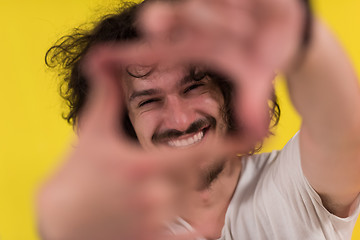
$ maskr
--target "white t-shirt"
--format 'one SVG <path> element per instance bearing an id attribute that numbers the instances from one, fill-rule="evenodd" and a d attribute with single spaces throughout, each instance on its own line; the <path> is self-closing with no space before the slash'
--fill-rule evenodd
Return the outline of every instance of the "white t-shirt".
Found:
<path id="1" fill-rule="evenodd" d="M 330 213 L 323 205 L 321 199 L 305 178 L 301 167 L 298 135 L 295 135 L 282 150 L 269 153 L 254 155 L 242 159 L 242 170 L 240 179 L 225 216 L 225 224 L 222 230 L 221 240 L 264 240 L 268 239 L 275 240 L 335 240 L 339 239 L 350 240 L 354 226 L 360 211 L 360 194 L 358 198 L 358 206 L 352 215 L 346 218 L 340 218 Z M 172 232 L 192 231 L 191 226 L 182 219 L 178 219 L 177 223 L 171 226 Z"/>

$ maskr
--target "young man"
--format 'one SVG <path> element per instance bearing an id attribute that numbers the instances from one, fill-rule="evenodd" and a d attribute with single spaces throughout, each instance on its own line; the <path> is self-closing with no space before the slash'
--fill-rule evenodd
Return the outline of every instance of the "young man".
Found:
<path id="1" fill-rule="evenodd" d="M 68 120 L 74 123 L 79 135 L 79 142 L 62 169 L 42 190 L 39 200 L 39 213 L 40 229 L 45 239 L 159 239 L 163 221 L 168 221 L 168 230 L 176 235 L 196 231 L 205 239 L 349 239 L 359 212 L 360 171 L 360 92 L 358 82 L 350 63 L 338 44 L 322 24 L 314 19 L 311 23 L 302 2 L 273 0 L 269 6 L 266 1 L 227 1 L 181 1 L 173 4 L 152 2 L 128 7 L 119 14 L 105 18 L 91 31 L 70 36 L 52 48 L 48 54 L 49 60 L 60 61 L 65 67 L 65 79 L 69 89 L 65 95 L 71 106 Z M 271 98 L 272 69 L 281 69 L 286 73 L 292 100 L 303 119 L 301 130 L 282 150 L 266 154 L 238 157 L 234 151 L 244 154 L 264 135 L 269 124 L 267 99 Z M 142 150 L 125 139 L 124 130 L 139 142 Z M 120 124 L 121 109 L 126 109 L 124 124 Z M 277 116 L 277 106 L 275 101 L 271 108 L 272 116 Z M 310 36 L 306 46 L 300 44 Z M 173 172 L 174 165 L 180 169 Z M 247 137 L 248 145 L 242 140 Z M 183 35 L 177 35 L 180 28 Z M 169 174 L 178 178 L 169 178 Z"/>

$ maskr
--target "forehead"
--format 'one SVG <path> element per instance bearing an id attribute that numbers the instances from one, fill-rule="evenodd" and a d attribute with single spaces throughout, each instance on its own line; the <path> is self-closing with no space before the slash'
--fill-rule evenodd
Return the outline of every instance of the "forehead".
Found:
<path id="1" fill-rule="evenodd" d="M 162 64 L 155 67 L 133 66 L 128 67 L 128 70 L 124 74 L 123 81 L 124 79 L 125 92 L 144 90 L 150 88 L 169 88 L 173 87 L 180 86 L 188 81 L 190 68 L 188 66 L 178 65 Z"/>

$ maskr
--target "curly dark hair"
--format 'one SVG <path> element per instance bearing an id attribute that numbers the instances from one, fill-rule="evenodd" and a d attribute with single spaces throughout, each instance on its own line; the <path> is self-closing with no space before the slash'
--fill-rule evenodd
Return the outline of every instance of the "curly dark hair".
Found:
<path id="1" fill-rule="evenodd" d="M 48 67 L 57 69 L 61 78 L 60 91 L 60 95 L 66 102 L 69 108 L 69 112 L 62 117 L 75 127 L 80 113 L 81 112 L 87 99 L 89 88 L 88 84 L 80 68 L 81 63 L 90 48 L 98 44 L 109 42 L 123 42 L 136 40 L 140 38 L 139 32 L 136 28 L 136 17 L 143 4 L 152 0 L 147 0 L 138 4 L 131 2 L 121 2 L 120 7 L 114 14 L 105 15 L 88 30 L 81 28 L 75 28 L 72 33 L 61 38 L 47 51 L 45 58 L 45 62 Z M 235 126 L 232 111 L 232 87 L 229 81 L 220 75 L 207 70 L 204 74 L 208 75 L 219 87 L 224 97 L 224 104 L 223 108 L 224 118 L 227 122 L 229 130 L 237 130 L 241 131 L 241 126 Z M 278 124 L 280 116 L 280 109 L 275 94 L 270 101 L 270 112 L 272 119 L 272 127 Z M 126 112 L 122 116 L 122 126 L 125 132 L 133 139 L 137 139 L 134 130 Z M 194 79 L 196 80 L 195 72 L 191 70 L 194 75 Z"/>

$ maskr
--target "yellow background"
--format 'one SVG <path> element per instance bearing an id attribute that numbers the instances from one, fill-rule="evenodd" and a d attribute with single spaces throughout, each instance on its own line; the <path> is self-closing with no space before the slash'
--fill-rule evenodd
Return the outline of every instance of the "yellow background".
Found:
<path id="1" fill-rule="evenodd" d="M 49 0 L 0 0 L 0 122 L 0 240 L 36 240 L 36 236 L 33 205 L 34 194 L 42 180 L 49 175 L 59 162 L 73 136 L 72 129 L 61 117 L 61 113 L 65 108 L 58 94 L 58 82 L 55 74 L 47 70 L 44 64 L 44 54 L 51 44 L 71 28 L 92 19 L 100 13 L 106 12 L 108 8 L 112 9 L 116 0 L 63 0 L 59 1 Z M 317 14 L 323 18 L 331 27 L 344 45 L 359 73 L 360 69 L 360 16 L 358 12 L 360 8 L 360 0 L 315 0 L 314 4 Z M 285 143 L 297 130 L 299 126 L 299 118 L 289 104 L 284 84 L 280 81 L 277 86 L 283 113 L 282 119 L 276 132 L 277 136 L 265 145 L 265 151 L 274 148 L 281 148 Z M 353 239 L 360 239 L 360 221 L 355 230 Z"/>

